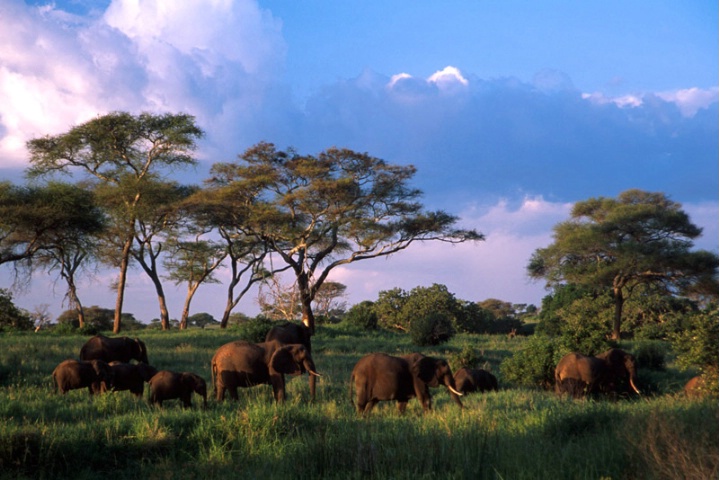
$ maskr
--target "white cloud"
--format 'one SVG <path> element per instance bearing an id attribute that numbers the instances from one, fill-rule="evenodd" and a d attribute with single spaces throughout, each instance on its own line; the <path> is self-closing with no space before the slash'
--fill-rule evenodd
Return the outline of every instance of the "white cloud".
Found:
<path id="1" fill-rule="evenodd" d="M 685 117 L 690 117 L 696 114 L 698 110 L 705 108 L 709 105 L 716 102 L 719 94 L 719 88 L 716 87 L 708 89 L 703 89 L 695 88 L 683 89 L 671 92 L 661 92 L 656 95 L 666 101 L 675 103 Z"/>
<path id="2" fill-rule="evenodd" d="M 454 88 L 458 85 L 466 86 L 470 83 L 464 77 L 458 68 L 451 66 L 446 66 L 443 70 L 435 72 L 428 78 L 428 82 L 436 84 L 441 89 Z"/>
<path id="3" fill-rule="evenodd" d="M 196 116 L 201 126 L 208 131 L 208 145 L 237 146 L 237 132 L 253 131 L 242 127 L 244 123 L 252 125 L 278 75 L 284 56 L 284 42 L 281 35 L 281 23 L 250 0 L 195 0 L 179 2 L 168 0 L 114 0 L 102 17 L 77 18 L 52 6 L 34 8 L 16 0 L 0 4 L 3 27 L 0 31 L 0 157 L 3 167 L 26 164 L 25 142 L 33 137 L 59 133 L 94 116 L 115 110 L 188 112 Z"/>
<path id="4" fill-rule="evenodd" d="M 692 117 L 701 109 L 705 108 L 717 102 L 719 93 L 719 88 L 716 87 L 708 89 L 692 88 L 649 94 L 609 96 L 599 92 L 581 94 L 583 98 L 599 105 L 610 104 L 614 104 L 621 108 L 635 108 L 643 106 L 647 95 L 656 96 L 669 103 L 674 103 L 684 117 Z"/>

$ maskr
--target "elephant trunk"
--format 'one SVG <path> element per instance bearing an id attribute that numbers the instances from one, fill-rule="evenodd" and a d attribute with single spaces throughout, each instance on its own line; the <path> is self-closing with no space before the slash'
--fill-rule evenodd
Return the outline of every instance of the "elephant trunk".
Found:
<path id="1" fill-rule="evenodd" d="M 304 369 L 308 372 L 310 376 L 314 376 L 318 377 L 322 376 L 320 374 L 316 372 L 316 369 L 314 364 L 312 360 L 305 359 L 303 363 Z"/>
<path id="2" fill-rule="evenodd" d="M 459 392 L 455 387 L 454 379 L 453 379 L 452 375 L 448 375 L 445 379 L 444 383 L 447 388 L 448 389 L 453 400 L 460 408 L 463 408 L 463 405 L 460 399 L 461 396 L 463 396 L 463 393 Z"/>

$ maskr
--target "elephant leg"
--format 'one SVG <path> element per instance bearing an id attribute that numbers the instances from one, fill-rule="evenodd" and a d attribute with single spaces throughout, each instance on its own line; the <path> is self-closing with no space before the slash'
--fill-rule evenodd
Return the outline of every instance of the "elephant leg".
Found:
<path id="1" fill-rule="evenodd" d="M 227 389 L 229 393 L 230 397 L 233 401 L 237 401 L 239 400 L 237 387 L 235 385 L 234 387 L 230 387 Z"/>
<path id="2" fill-rule="evenodd" d="M 310 397 L 312 402 L 314 402 L 315 398 L 316 389 L 317 377 L 311 374 L 309 375 L 309 379 Z"/>
<path id="3" fill-rule="evenodd" d="M 400 414 L 404 414 L 406 410 L 408 402 L 406 401 L 398 401 L 398 410 Z"/>
<path id="4" fill-rule="evenodd" d="M 369 400 L 366 404 L 363 409 L 363 415 L 368 415 L 377 403 L 377 401 L 373 400 Z"/>

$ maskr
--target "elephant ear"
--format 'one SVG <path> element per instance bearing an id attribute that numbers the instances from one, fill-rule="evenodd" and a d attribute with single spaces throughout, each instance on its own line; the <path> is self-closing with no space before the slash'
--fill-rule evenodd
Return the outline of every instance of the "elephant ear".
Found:
<path id="1" fill-rule="evenodd" d="M 270 362 L 270 369 L 279 373 L 291 375 L 298 375 L 302 373 L 301 366 L 296 362 L 292 353 L 293 346 L 284 346 L 275 351 L 275 352 L 272 356 Z"/>
<path id="2" fill-rule="evenodd" d="M 436 374 L 436 360 L 431 357 L 422 356 L 422 357 L 416 360 L 411 366 L 412 373 L 425 383 L 433 387 L 438 386 L 438 380 Z"/>

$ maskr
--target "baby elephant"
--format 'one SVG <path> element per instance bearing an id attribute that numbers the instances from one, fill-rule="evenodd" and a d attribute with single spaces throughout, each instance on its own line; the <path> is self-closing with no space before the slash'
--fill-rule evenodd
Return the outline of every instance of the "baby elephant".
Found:
<path id="1" fill-rule="evenodd" d="M 114 377 L 112 390 L 117 391 L 128 390 L 137 397 L 142 398 L 144 391 L 144 383 L 149 382 L 152 377 L 158 373 L 157 369 L 144 363 L 133 364 L 117 361 L 113 361 L 108 364 L 112 370 Z"/>
<path id="2" fill-rule="evenodd" d="M 55 385 L 55 391 L 64 394 L 68 391 L 75 389 L 88 388 L 89 394 L 99 393 L 101 385 L 106 388 L 112 385 L 113 375 L 112 371 L 108 364 L 101 360 L 81 361 L 70 359 L 62 362 L 53 370 L 52 375 Z"/>
<path id="3" fill-rule="evenodd" d="M 463 393 L 494 391 L 498 391 L 498 383 L 496 377 L 488 371 L 481 369 L 477 369 L 461 368 L 453 375 L 457 390 Z"/>
<path id="4" fill-rule="evenodd" d="M 193 373 L 187 372 L 174 372 L 166 370 L 161 370 L 149 380 L 150 390 L 150 403 L 161 406 L 163 401 L 178 398 L 183 402 L 184 407 L 188 408 L 192 406 L 191 402 L 191 398 L 193 391 L 203 397 L 203 406 L 207 408 L 207 389 L 205 380 L 201 377 Z"/>

